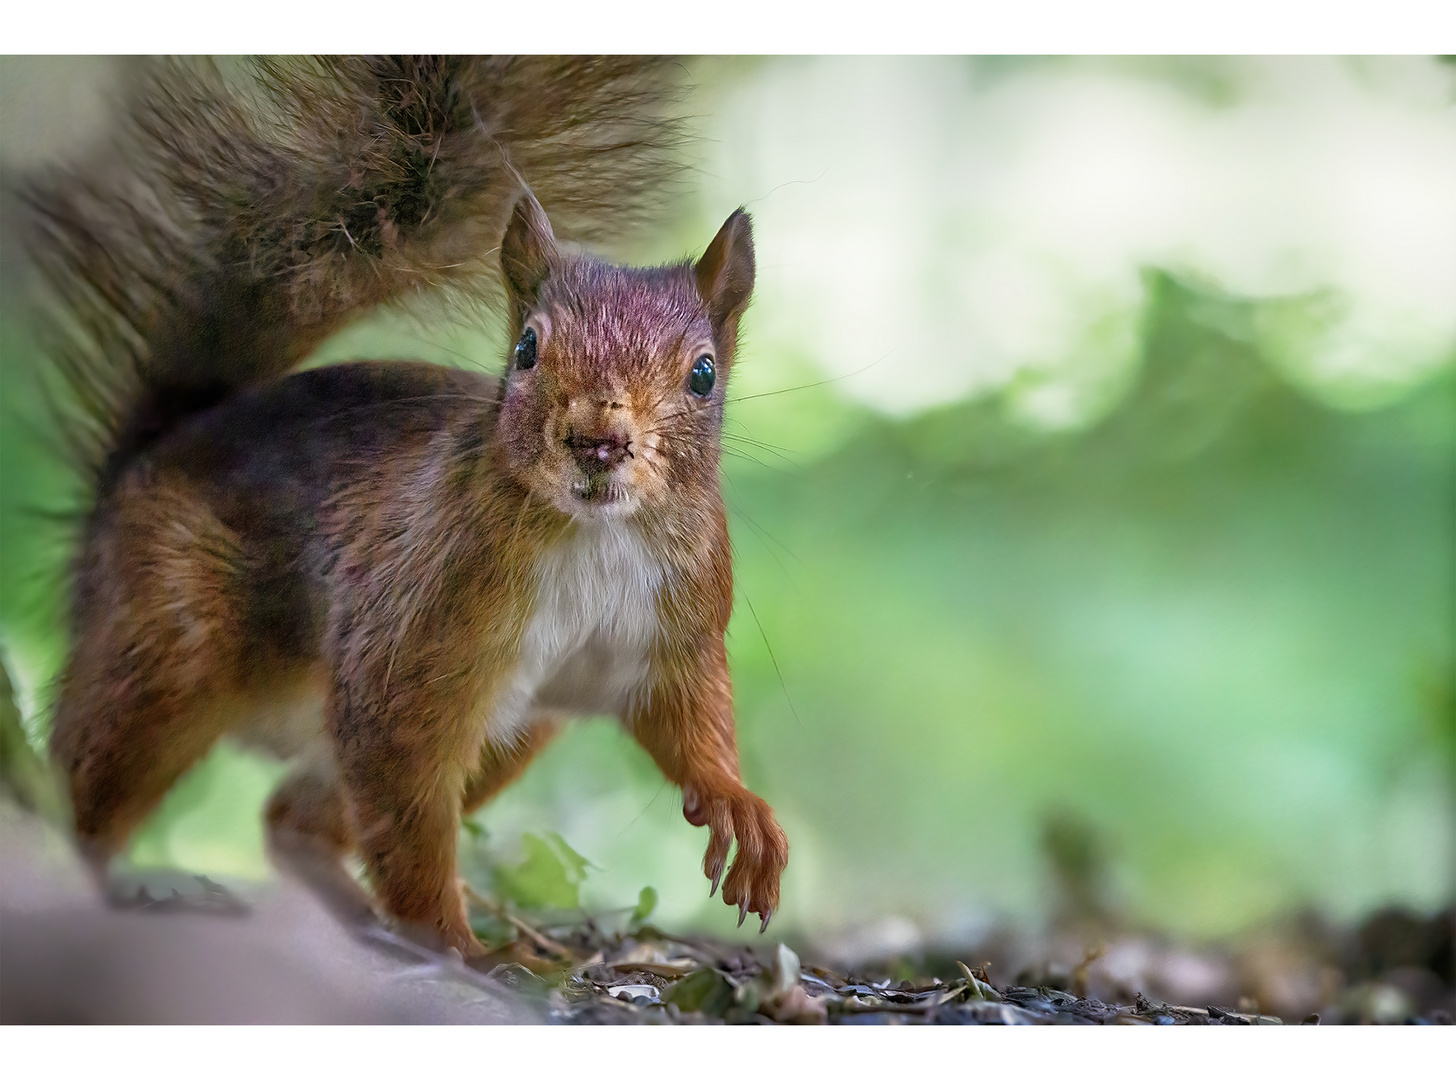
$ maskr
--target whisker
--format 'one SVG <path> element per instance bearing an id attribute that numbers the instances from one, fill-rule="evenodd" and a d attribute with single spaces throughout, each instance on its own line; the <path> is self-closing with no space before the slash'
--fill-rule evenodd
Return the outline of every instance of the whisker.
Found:
<path id="1" fill-rule="evenodd" d="M 723 432 L 722 437 L 762 449 L 772 454 L 786 463 L 796 468 L 800 467 L 800 463 L 770 444 L 739 435 Z"/>
<path id="2" fill-rule="evenodd" d="M 720 444 L 719 448 L 720 454 L 732 458 L 746 460 L 777 473 L 783 473 L 786 471 L 754 456 L 741 448 L 735 447 L 730 444 Z M 647 432 L 646 436 L 655 437 L 662 443 L 684 442 L 690 439 L 691 433 L 675 432 L 656 428 Z"/>
<path id="3" fill-rule="evenodd" d="M 790 448 L 764 442 L 757 442 L 757 444 L 767 449 L 774 449 L 789 454 L 793 454 L 797 452 Z M 725 424 L 732 424 L 747 431 L 746 425 L 741 421 L 735 418 L 729 417 L 725 417 Z M 742 438 L 747 438 L 743 435 L 733 435 L 729 437 Z"/>
<path id="4" fill-rule="evenodd" d="M 725 447 L 720 447 L 721 453 L 729 457 L 749 461 L 771 471 L 783 474 L 784 470 L 753 456 L 747 452 L 740 449 Z"/>
<path id="5" fill-rule="evenodd" d="M 748 400 L 814 388 L 842 381 L 859 375 L 874 368 L 900 350 L 904 346 L 902 342 L 876 360 L 856 370 L 843 375 L 820 380 L 808 384 L 755 394 L 742 396 L 731 399 L 734 403 Z"/>
<path id="6" fill-rule="evenodd" d="M 729 507 L 731 513 L 744 521 L 793 586 L 798 592 L 798 585 L 792 573 L 769 544 L 771 540 L 797 561 L 802 562 L 791 550 L 774 538 L 749 515 L 738 506 Z M 729 476 L 727 481 L 737 496 L 736 485 Z"/>
<path id="7" fill-rule="evenodd" d="M 729 508 L 733 514 L 743 519 L 765 544 L 766 549 L 775 560 L 793 585 L 798 588 L 793 575 L 768 545 L 770 543 L 776 545 L 787 555 L 802 566 L 804 561 L 790 548 L 776 538 L 739 506 Z M 731 477 L 727 478 L 736 495 L 736 487 Z"/>
<path id="8" fill-rule="evenodd" d="M 739 590 L 759 631 L 785 696 L 786 701 L 796 722 L 802 727 L 802 721 L 798 714 L 783 678 L 782 673 L 767 637 L 766 633 L 745 590 L 740 586 Z"/>
<path id="9" fill-rule="evenodd" d="M 622 836 L 645 815 L 666 788 L 668 782 L 665 777 L 653 795 L 639 812 L 621 831 L 617 836 Z"/>
<path id="10" fill-rule="evenodd" d="M 428 343 L 434 348 L 453 356 L 465 362 L 475 369 L 485 374 L 494 375 L 499 374 L 483 361 L 461 351 L 432 340 Z"/>
<path id="11" fill-rule="evenodd" d="M 903 347 L 902 343 L 869 364 L 849 373 L 816 381 L 811 383 L 725 399 L 722 403 L 708 403 L 697 408 L 722 408 L 726 405 L 810 389 L 842 381 L 859 375 L 875 367 L 893 355 Z M 686 414 L 689 410 L 681 410 L 658 419 L 669 420 Z"/>

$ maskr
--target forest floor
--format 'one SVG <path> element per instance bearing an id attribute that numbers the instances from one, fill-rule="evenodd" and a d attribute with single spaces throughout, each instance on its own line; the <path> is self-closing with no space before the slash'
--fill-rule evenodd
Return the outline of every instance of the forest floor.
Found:
<path id="1" fill-rule="evenodd" d="M 1067 937 L 990 938 L 980 947 L 864 958 L 839 971 L 771 936 L 749 945 L 701 936 L 675 935 L 619 914 L 598 919 L 581 912 L 523 913 L 475 894 L 476 913 L 503 944 L 503 961 L 477 970 L 451 954 L 435 954 L 379 928 L 350 935 L 300 888 L 279 882 L 238 899 L 203 879 L 175 875 L 172 883 L 152 884 L 133 910 L 111 910 L 101 903 L 58 831 L 0 798 L 0 1022 L 9 1023 L 340 1023 L 1250 1025 L 1293 1023 L 1450 1024 L 1453 1010 L 1452 911 L 1427 918 L 1389 910 L 1345 931 L 1304 929 L 1236 951 L 1180 948 L 1146 934 L 1104 931 L 1078 964 L 1034 963 L 998 979 L 995 957 L 1065 953 Z M 1191 985 L 1189 971 L 1214 975 L 1206 996 L 1181 1002 L 1160 1000 L 1153 988 Z M 1276 1000 L 1285 986 L 1280 1010 L 1238 990 L 1247 988 Z M 1136 975 L 1120 976 L 1132 954 L 1143 957 Z"/>
<path id="2" fill-rule="evenodd" d="M 992 977 L 992 966 L 925 952 L 868 960 L 849 973 L 806 962 L 783 942 L 749 947 L 704 937 L 681 937 L 645 925 L 629 934 L 603 934 L 589 924 L 563 929 L 530 946 L 545 966 L 544 975 L 534 975 L 520 964 L 495 970 L 495 977 L 508 977 L 538 996 L 549 1019 L 570 1023 L 951 1024 L 1278 1025 L 1290 1019 L 1259 1011 L 1259 1003 L 1246 997 L 1223 1006 L 1204 1000 L 1178 1005 L 1124 985 L 1103 1000 L 1088 991 L 1107 947 L 1087 949 L 1082 962 L 1069 970 L 1043 964 L 1004 981 Z M 1452 1023 L 1450 978 L 1406 964 L 1367 979 L 1341 979 L 1320 1010 L 1292 1020 L 1304 1023 Z M 1419 938 L 1431 929 L 1416 919 L 1404 928 Z M 1450 912 L 1441 917 L 1449 932 Z"/>

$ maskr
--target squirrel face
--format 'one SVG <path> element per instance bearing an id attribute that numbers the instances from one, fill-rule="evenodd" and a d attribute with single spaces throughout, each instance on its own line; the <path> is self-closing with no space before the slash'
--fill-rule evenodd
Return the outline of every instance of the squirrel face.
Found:
<path id="1" fill-rule="evenodd" d="M 510 470 L 533 494 L 575 518 L 622 518 L 716 484 L 722 411 L 739 318 L 752 289 L 753 259 L 747 214 L 733 214 L 700 262 L 645 269 L 612 266 L 584 255 L 563 255 L 538 204 L 528 195 L 518 203 L 502 245 L 502 264 L 517 333 L 506 376 L 497 432 Z"/>

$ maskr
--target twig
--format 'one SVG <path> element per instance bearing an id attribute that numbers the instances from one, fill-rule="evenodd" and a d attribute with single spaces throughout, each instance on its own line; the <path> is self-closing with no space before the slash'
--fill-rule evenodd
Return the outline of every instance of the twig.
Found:
<path id="1" fill-rule="evenodd" d="M 573 950 L 550 939 L 516 916 L 507 911 L 500 905 L 481 894 L 468 885 L 464 888 L 468 898 L 482 907 L 495 917 L 504 919 L 509 922 L 541 949 L 560 958 L 575 960 L 576 956 Z"/>

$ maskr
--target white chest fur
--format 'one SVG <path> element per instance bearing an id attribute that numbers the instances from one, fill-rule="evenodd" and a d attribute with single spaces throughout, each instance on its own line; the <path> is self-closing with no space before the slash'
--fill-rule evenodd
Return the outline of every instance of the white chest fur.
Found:
<path id="1" fill-rule="evenodd" d="M 658 629 L 657 598 L 663 575 L 661 565 L 627 522 L 612 521 L 583 523 L 543 555 L 536 568 L 536 600 L 523 632 L 516 668 L 490 712 L 486 735 L 496 741 L 508 741 L 529 722 L 531 710 L 536 707 L 580 714 L 611 714 L 620 712 L 647 674 L 649 654 Z"/>

